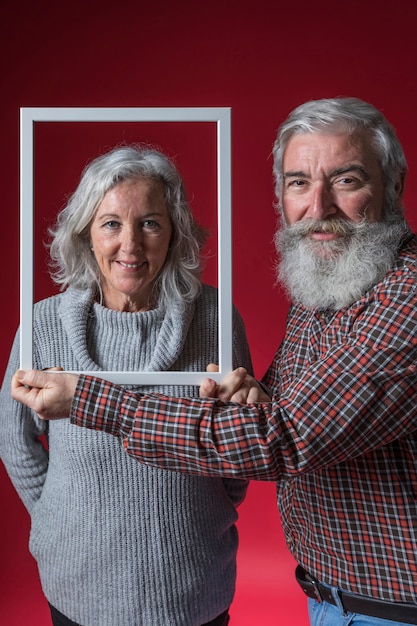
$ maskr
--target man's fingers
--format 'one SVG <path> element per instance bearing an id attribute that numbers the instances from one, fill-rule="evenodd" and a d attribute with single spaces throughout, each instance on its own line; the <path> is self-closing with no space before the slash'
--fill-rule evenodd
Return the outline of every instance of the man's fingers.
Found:
<path id="1" fill-rule="evenodd" d="M 200 386 L 200 390 L 199 392 L 200 398 L 212 398 L 217 397 L 217 384 L 214 380 L 207 378 L 208 379 L 204 379 Z"/>
<path id="2" fill-rule="evenodd" d="M 31 388 L 21 383 L 19 379 L 15 375 L 12 379 L 11 388 L 11 394 L 14 399 L 25 404 L 25 400 L 28 396 L 31 390 Z"/>
<path id="3" fill-rule="evenodd" d="M 200 398 L 213 398 L 217 397 L 218 387 L 217 383 L 213 379 L 207 378 L 203 380 L 200 386 L 199 394 Z M 216 364 L 211 363 L 206 366 L 206 372 L 218 372 L 220 367 Z"/>
<path id="4" fill-rule="evenodd" d="M 228 374 L 219 386 L 218 393 L 218 398 L 223 401 L 227 402 L 231 400 L 233 395 L 241 388 L 244 383 L 247 373 L 246 368 L 240 367 Z M 238 402 L 240 400 L 232 400 Z"/>
<path id="5" fill-rule="evenodd" d="M 29 386 L 25 383 L 22 383 L 17 374 L 15 374 L 12 380 L 11 387 L 11 395 L 15 400 L 24 404 L 30 408 L 37 412 L 41 410 L 40 401 L 40 395 L 42 392 L 42 390 L 38 388 L 33 386 Z"/>
<path id="6" fill-rule="evenodd" d="M 219 370 L 219 366 L 216 364 L 211 363 L 207 365 L 206 370 L 208 372 L 218 372 Z"/>
<path id="7" fill-rule="evenodd" d="M 210 378 L 205 379 L 200 386 L 200 398 L 217 398 L 224 402 L 233 402 L 245 404 L 260 402 L 269 402 L 270 398 L 262 389 L 256 379 L 248 374 L 245 368 L 240 367 L 227 375 L 219 386 L 218 384 Z M 218 366 L 210 363 L 207 367 L 207 371 L 218 371 Z"/>
<path id="8" fill-rule="evenodd" d="M 15 373 L 14 378 L 21 384 L 30 387 L 35 387 L 39 389 L 46 387 L 51 380 L 50 375 L 47 371 L 35 370 L 19 370 Z"/>
<path id="9" fill-rule="evenodd" d="M 252 386 L 249 390 L 247 397 L 247 403 L 249 404 L 259 402 L 271 402 L 270 396 L 260 387 L 256 387 Z"/>

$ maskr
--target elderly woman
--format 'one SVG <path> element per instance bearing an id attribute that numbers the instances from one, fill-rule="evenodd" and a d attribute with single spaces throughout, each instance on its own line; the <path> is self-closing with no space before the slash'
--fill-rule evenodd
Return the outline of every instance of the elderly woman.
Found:
<path id="1" fill-rule="evenodd" d="M 107 434 L 76 428 L 66 420 L 45 424 L 36 414 L 10 398 L 10 380 L 18 367 L 19 339 L 17 335 L 0 395 L 0 427 L 1 455 L 9 475 L 32 518 L 30 549 L 37 562 L 43 590 L 49 603 L 54 625 L 111 626 L 194 626 L 227 624 L 229 607 L 234 593 L 237 542 L 236 509 L 245 496 L 247 482 L 189 476 L 147 467 L 128 457 L 118 440 Z M 54 264 L 54 280 L 62 287 L 62 293 L 37 303 L 34 308 L 34 368 L 60 366 L 67 370 L 204 371 L 208 362 L 217 362 L 217 291 L 200 283 L 200 255 L 205 236 L 192 217 L 179 174 L 170 160 L 155 150 L 124 145 L 92 161 L 54 227 L 50 251 Z M 235 311 L 233 339 L 234 361 L 252 369 L 243 323 Z M 196 386 L 153 386 L 168 395 L 198 396 Z M 40 444 L 39 436 L 46 432 L 49 451 Z"/>

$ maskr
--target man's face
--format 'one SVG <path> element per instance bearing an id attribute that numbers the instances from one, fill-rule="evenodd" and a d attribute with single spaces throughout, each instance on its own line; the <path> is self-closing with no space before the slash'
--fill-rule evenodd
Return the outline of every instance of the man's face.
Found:
<path id="1" fill-rule="evenodd" d="M 293 135 L 285 150 L 283 160 L 283 175 L 282 208 L 286 224 L 291 226 L 298 222 L 310 220 L 326 222 L 336 218 L 358 223 L 366 217 L 368 222 L 376 222 L 381 220 L 384 193 L 381 168 L 369 139 L 365 132 L 349 135 L 344 133 L 336 134 L 306 133 Z M 323 242 L 335 240 L 340 236 L 337 232 L 326 232 L 321 226 L 309 234 L 311 240 Z"/>
<path id="2" fill-rule="evenodd" d="M 327 134 L 305 134 L 293 135 L 285 150 L 283 160 L 283 181 L 281 203 L 285 225 L 276 234 L 277 248 L 280 254 L 279 277 L 293 301 L 310 308 L 342 309 L 357 300 L 383 277 L 392 265 L 406 228 L 400 214 L 396 223 L 383 219 L 384 190 L 381 168 L 366 133 L 357 133 L 351 136 L 343 133 Z M 403 189 L 399 184 L 398 193 Z"/>

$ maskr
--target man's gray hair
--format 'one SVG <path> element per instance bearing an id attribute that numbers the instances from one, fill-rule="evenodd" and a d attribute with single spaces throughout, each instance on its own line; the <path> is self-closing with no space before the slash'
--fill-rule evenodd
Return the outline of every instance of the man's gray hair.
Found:
<path id="1" fill-rule="evenodd" d="M 384 189 L 384 205 L 381 219 L 389 221 L 405 213 L 398 192 L 398 184 L 404 182 L 408 168 L 402 147 L 393 128 L 380 111 L 370 104 L 356 98 L 334 98 L 309 101 L 294 109 L 278 130 L 277 137 L 273 148 L 274 164 L 273 169 L 275 181 L 275 191 L 278 203 L 278 208 L 281 209 L 283 180 L 283 156 L 289 141 L 294 134 L 313 133 L 337 133 L 341 132 L 351 134 L 362 131 L 367 133 L 381 166 Z"/>
<path id="2" fill-rule="evenodd" d="M 59 214 L 55 226 L 49 230 L 52 237 L 50 248 L 52 278 L 63 289 L 70 285 L 78 289 L 92 288 L 100 292 L 100 270 L 90 247 L 90 227 L 98 207 L 107 192 L 123 181 L 141 179 L 162 182 L 168 213 L 172 226 L 172 236 L 166 261 L 154 285 L 155 305 L 167 307 L 174 305 L 181 308 L 187 302 L 194 300 L 201 290 L 200 278 L 202 269 L 201 252 L 206 240 L 206 232 L 195 222 L 187 199 L 181 176 L 171 160 L 159 151 L 134 144 L 117 147 L 93 160 L 84 170 L 77 188 Z"/>

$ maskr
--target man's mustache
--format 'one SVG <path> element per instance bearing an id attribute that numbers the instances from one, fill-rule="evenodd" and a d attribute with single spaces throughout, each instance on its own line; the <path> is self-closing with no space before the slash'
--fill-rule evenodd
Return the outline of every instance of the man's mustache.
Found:
<path id="1" fill-rule="evenodd" d="M 317 232 L 335 234 L 341 236 L 349 236 L 356 232 L 361 228 L 362 224 L 355 223 L 344 219 L 334 218 L 335 219 L 323 220 L 314 220 L 310 219 L 285 227 L 285 230 L 295 236 L 302 237 Z"/>

